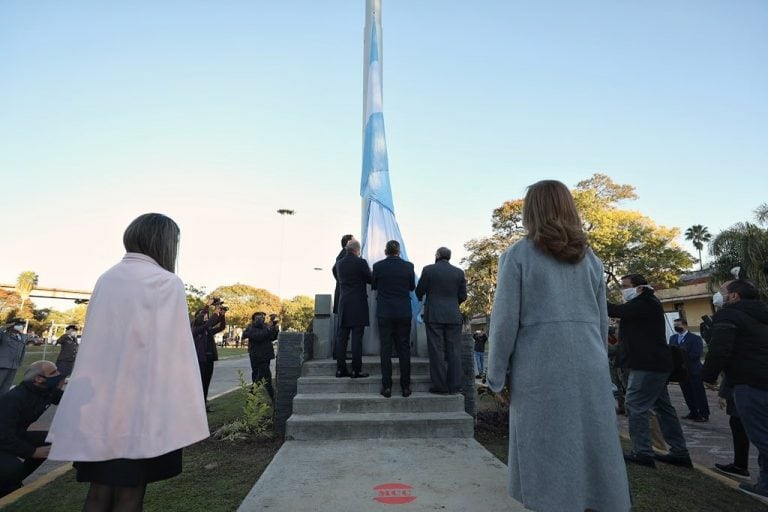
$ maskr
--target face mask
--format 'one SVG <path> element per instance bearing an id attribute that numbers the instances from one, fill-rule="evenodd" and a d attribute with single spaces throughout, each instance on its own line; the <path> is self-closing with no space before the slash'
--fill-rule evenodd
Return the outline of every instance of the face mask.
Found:
<path id="1" fill-rule="evenodd" d="M 682 327 L 675 327 L 674 330 L 678 333 L 682 333 L 684 332 L 684 328 Z"/>
<path id="2" fill-rule="evenodd" d="M 713 296 L 712 302 L 714 306 L 719 308 L 723 307 L 724 302 L 724 298 L 722 294 L 718 290 Z"/>
<path id="3" fill-rule="evenodd" d="M 76 331 L 69 331 L 68 334 L 70 337 L 75 338 L 76 336 Z"/>
<path id="4" fill-rule="evenodd" d="M 22 332 L 24 329 L 24 325 L 14 325 L 14 330 L 18 332 Z"/>
<path id="5" fill-rule="evenodd" d="M 624 301 L 627 302 L 635 298 L 638 294 L 636 288 L 629 288 L 625 289 L 622 289 L 621 291 Z"/>
<path id="6" fill-rule="evenodd" d="M 54 376 L 46 377 L 46 387 L 49 389 L 53 389 L 57 387 L 61 381 L 63 377 L 64 376 L 60 374 Z"/>

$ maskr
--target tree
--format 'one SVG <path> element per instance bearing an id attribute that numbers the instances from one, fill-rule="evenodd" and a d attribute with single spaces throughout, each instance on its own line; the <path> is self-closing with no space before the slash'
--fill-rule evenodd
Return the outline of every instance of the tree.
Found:
<path id="1" fill-rule="evenodd" d="M 10 321 L 13 317 L 17 316 L 16 314 L 20 308 L 21 302 L 21 298 L 16 291 L 8 291 L 0 289 L 0 325 L 3 325 Z"/>
<path id="2" fill-rule="evenodd" d="M 757 207 L 754 212 L 754 215 L 757 222 L 762 225 L 768 225 L 768 203 L 763 203 Z"/>
<path id="3" fill-rule="evenodd" d="M 302 332 L 312 332 L 312 324 L 314 317 L 314 301 L 311 297 L 305 296 L 297 296 L 289 300 L 282 301 L 282 309 L 280 315 L 281 328 L 284 330 L 292 330 Z"/>
<path id="4" fill-rule="evenodd" d="M 705 243 L 707 243 L 712 239 L 712 235 L 708 231 L 707 227 L 698 224 L 690 227 L 686 230 L 684 235 L 686 240 L 691 241 L 693 245 L 697 250 L 699 255 L 700 270 L 703 270 L 703 264 L 701 256 L 701 253 Z"/>
<path id="5" fill-rule="evenodd" d="M 261 310 L 268 315 L 272 313 L 279 314 L 281 309 L 280 297 L 266 290 L 243 284 L 237 284 L 218 287 L 205 298 L 220 297 L 229 309 L 226 315 L 228 325 L 243 327 L 250 323 L 252 314 Z"/>
<path id="6" fill-rule="evenodd" d="M 715 285 L 729 280 L 733 278 L 730 272 L 732 268 L 737 266 L 741 268 L 739 277 L 753 281 L 757 286 L 762 298 L 768 298 L 768 279 L 766 275 L 768 260 L 768 230 L 748 222 L 742 222 L 734 225 L 715 236 L 710 246 L 710 252 L 714 259 L 711 265 L 712 271 L 711 283 Z"/>
<path id="7" fill-rule="evenodd" d="M 28 300 L 34 287 L 37 286 L 39 277 L 34 271 L 24 271 L 17 277 L 16 290 L 21 298 L 21 304 L 19 308 L 19 316 L 29 318 L 29 315 L 25 315 L 24 306 Z"/>
<path id="8" fill-rule="evenodd" d="M 633 186 L 614 183 L 609 176 L 597 174 L 578 183 L 572 193 L 592 250 L 603 262 L 606 274 L 606 281 L 618 283 L 619 277 L 632 273 L 643 273 L 651 283 L 674 287 L 679 281 L 679 275 L 693 264 L 693 258 L 675 243 L 679 230 L 656 225 L 653 220 L 637 212 L 619 208 L 620 202 L 638 199 Z M 492 212 L 492 236 L 473 239 L 464 244 L 469 255 L 462 259 L 468 286 L 468 298 L 462 310 L 468 314 L 489 314 L 492 305 L 499 255 L 525 234 L 522 224 L 523 199 L 515 199 L 504 203 Z"/>
<path id="9" fill-rule="evenodd" d="M 192 321 L 196 312 L 205 306 L 205 291 L 204 287 L 198 288 L 190 284 L 185 284 L 186 299 L 190 321 Z"/>

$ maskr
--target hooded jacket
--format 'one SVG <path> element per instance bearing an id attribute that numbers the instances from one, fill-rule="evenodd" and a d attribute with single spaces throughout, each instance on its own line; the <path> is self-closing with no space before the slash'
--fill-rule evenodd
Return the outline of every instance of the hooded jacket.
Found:
<path id="1" fill-rule="evenodd" d="M 704 365 L 702 377 L 705 382 L 714 382 L 721 371 L 724 371 L 732 386 L 745 385 L 768 390 L 768 305 L 760 300 L 743 300 L 725 304 L 713 317 L 712 337 Z"/>

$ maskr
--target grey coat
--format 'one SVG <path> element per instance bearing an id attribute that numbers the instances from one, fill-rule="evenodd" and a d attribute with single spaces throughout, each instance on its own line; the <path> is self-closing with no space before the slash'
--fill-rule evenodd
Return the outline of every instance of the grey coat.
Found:
<path id="1" fill-rule="evenodd" d="M 11 327 L 0 332 L 0 368 L 11 369 L 19 369 L 26 350 L 26 335 L 18 333 Z"/>
<path id="2" fill-rule="evenodd" d="M 614 512 L 629 511 L 631 506 L 627 479 L 616 422 L 607 355 L 608 321 L 602 263 L 590 250 L 582 261 L 574 265 L 560 262 L 538 250 L 526 237 L 508 249 L 500 258 L 497 286 L 490 326 L 488 382 L 493 391 L 502 390 L 508 371 L 510 379 L 509 494 L 532 510 L 565 512 L 589 509 Z"/>

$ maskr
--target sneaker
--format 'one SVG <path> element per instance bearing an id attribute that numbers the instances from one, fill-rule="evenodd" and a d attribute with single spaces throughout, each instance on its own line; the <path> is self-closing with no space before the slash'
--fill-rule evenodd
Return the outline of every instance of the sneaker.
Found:
<path id="1" fill-rule="evenodd" d="M 737 466 L 733 464 L 714 464 L 714 469 L 719 472 L 726 475 L 739 479 L 744 480 L 749 480 L 750 474 L 748 470 Z"/>
<path id="2" fill-rule="evenodd" d="M 688 468 L 693 468 L 693 465 L 689 455 L 681 456 L 677 456 L 669 454 L 655 454 L 654 457 L 656 460 L 672 465 Z"/>
<path id="3" fill-rule="evenodd" d="M 623 453 L 624 460 L 627 462 L 636 464 L 648 467 L 655 468 L 655 462 L 653 457 L 646 455 L 640 454 L 633 452 Z"/>
<path id="4" fill-rule="evenodd" d="M 758 489 L 757 486 L 749 483 L 743 483 L 739 485 L 739 490 L 747 494 L 748 494 L 764 503 L 768 504 L 768 492 Z"/>

